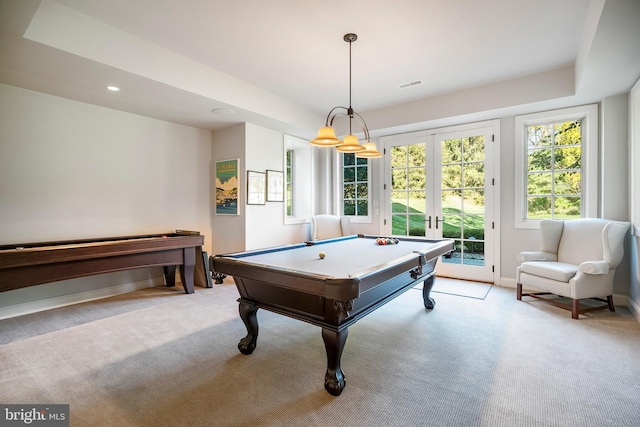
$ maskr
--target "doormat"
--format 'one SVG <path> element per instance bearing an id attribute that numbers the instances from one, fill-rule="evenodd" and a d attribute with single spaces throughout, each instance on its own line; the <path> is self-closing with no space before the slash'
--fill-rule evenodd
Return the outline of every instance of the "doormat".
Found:
<path id="1" fill-rule="evenodd" d="M 439 277 L 437 277 L 431 292 L 484 300 L 488 294 L 492 286 L 491 283 L 476 282 L 461 280 Z M 414 289 L 422 290 L 423 285 L 422 283 L 414 287 Z"/>

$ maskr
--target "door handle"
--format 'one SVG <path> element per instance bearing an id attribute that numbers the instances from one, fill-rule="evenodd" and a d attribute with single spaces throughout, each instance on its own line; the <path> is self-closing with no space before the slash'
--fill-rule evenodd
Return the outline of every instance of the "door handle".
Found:
<path id="1" fill-rule="evenodd" d="M 430 215 L 427 220 L 426 218 L 425 221 L 428 221 L 428 228 L 431 229 L 432 225 L 432 218 Z"/>
<path id="2" fill-rule="evenodd" d="M 439 219 L 437 215 L 436 217 L 435 222 L 435 228 L 437 229 L 439 228 L 438 225 L 439 222 L 444 222 L 444 218 L 440 219 Z"/>

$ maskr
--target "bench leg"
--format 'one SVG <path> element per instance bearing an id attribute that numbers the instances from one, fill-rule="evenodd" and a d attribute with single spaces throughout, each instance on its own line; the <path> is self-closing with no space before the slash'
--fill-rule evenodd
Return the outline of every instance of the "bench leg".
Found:
<path id="1" fill-rule="evenodd" d="M 579 301 L 578 299 L 574 299 L 573 301 L 572 299 L 572 319 L 578 319 L 579 317 Z"/>

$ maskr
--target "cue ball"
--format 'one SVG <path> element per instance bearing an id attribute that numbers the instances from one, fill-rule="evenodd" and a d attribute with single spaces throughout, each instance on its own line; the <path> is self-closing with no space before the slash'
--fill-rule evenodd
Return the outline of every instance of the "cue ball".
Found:
<path id="1" fill-rule="evenodd" d="M 324 259 L 326 255 L 324 252 L 320 252 L 319 255 L 320 259 Z"/>

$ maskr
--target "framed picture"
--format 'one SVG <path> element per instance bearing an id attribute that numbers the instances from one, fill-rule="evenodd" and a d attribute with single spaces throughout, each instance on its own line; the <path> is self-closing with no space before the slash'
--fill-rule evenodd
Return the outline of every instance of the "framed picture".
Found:
<path id="1" fill-rule="evenodd" d="M 268 170 L 266 171 L 267 187 L 267 201 L 284 202 L 284 172 L 280 171 Z"/>
<path id="2" fill-rule="evenodd" d="M 238 204 L 239 192 L 239 159 L 216 161 L 215 179 L 216 179 L 215 213 L 221 215 L 239 215 L 239 208 Z"/>
<path id="3" fill-rule="evenodd" d="M 265 205 L 265 195 L 266 181 L 264 172 L 249 171 L 247 173 L 247 205 Z"/>

